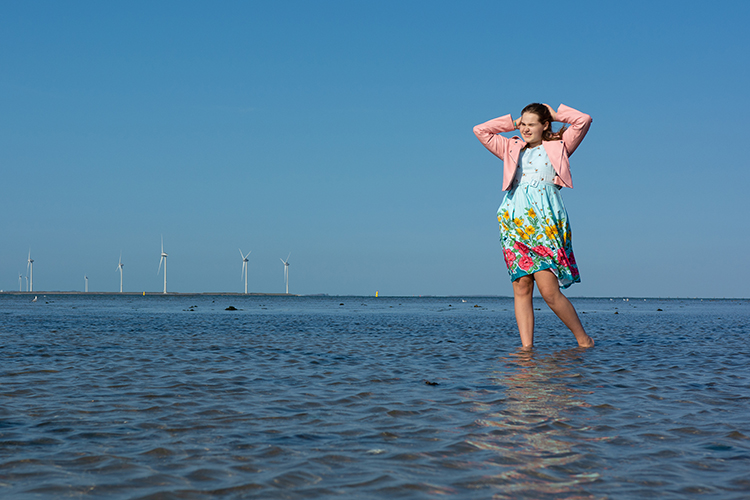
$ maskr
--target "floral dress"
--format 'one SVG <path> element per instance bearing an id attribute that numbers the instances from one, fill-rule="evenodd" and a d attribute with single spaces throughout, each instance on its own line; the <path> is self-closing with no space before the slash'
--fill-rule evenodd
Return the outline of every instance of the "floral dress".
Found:
<path id="1" fill-rule="evenodd" d="M 565 288 L 576 282 L 580 282 L 579 273 L 573 252 L 570 225 L 559 187 L 553 183 L 555 172 L 543 145 L 522 150 L 511 189 L 507 192 L 498 212 L 504 257 L 512 282 L 525 275 L 531 275 L 542 270 L 549 269 L 557 276 L 560 287 Z"/>

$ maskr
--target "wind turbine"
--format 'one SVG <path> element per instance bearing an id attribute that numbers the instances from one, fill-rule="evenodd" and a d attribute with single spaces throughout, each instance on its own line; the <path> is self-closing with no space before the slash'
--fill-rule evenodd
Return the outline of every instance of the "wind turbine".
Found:
<path id="1" fill-rule="evenodd" d="M 286 292 L 288 295 L 289 291 L 289 287 L 288 285 L 289 277 L 289 271 L 288 269 L 290 264 L 289 263 L 289 258 L 291 254 L 290 252 L 286 260 L 286 261 L 280 258 L 280 259 L 284 265 L 284 277 L 286 288 Z"/>
<path id="2" fill-rule="evenodd" d="M 88 292 L 88 279 L 87 275 L 84 276 L 85 282 L 85 292 Z"/>
<path id="3" fill-rule="evenodd" d="M 239 251 L 243 261 L 241 275 L 241 280 L 244 273 L 244 293 L 247 294 L 247 280 L 248 262 L 248 258 L 251 252 L 250 250 L 247 255 L 244 255 L 240 248 Z"/>
<path id="4" fill-rule="evenodd" d="M 164 266 L 164 286 L 163 293 L 166 294 L 167 292 L 167 260 L 168 254 L 164 253 L 163 241 L 163 237 L 162 235 L 161 244 L 161 256 L 158 270 L 157 271 L 157 276 L 160 271 L 162 262 L 163 262 Z"/>
<path id="5" fill-rule="evenodd" d="M 124 264 L 121 261 L 122 253 L 120 256 L 119 263 L 117 267 L 116 272 L 119 270 L 120 274 L 120 293 L 122 293 L 123 289 L 123 284 L 122 286 L 123 281 L 123 277 L 122 276 Z"/>
<path id="6" fill-rule="evenodd" d="M 23 276 L 20 272 L 19 275 L 19 292 L 23 291 L 22 290 L 22 280 Z"/>
<path id="7" fill-rule="evenodd" d="M 34 260 L 30 257 L 30 250 L 29 250 L 27 267 L 27 271 L 29 274 L 29 291 L 33 291 L 33 264 Z"/>

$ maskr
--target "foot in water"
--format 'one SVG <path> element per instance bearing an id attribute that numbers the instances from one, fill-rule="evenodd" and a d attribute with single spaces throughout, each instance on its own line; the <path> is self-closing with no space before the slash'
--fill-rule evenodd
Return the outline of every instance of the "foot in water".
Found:
<path id="1" fill-rule="evenodd" d="M 590 336 L 586 335 L 586 338 L 578 341 L 579 347 L 587 348 L 594 347 L 595 343 L 593 339 Z"/>

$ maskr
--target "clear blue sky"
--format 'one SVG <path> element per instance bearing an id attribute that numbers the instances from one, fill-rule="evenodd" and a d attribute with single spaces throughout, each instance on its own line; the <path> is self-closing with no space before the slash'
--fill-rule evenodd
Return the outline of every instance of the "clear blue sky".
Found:
<path id="1" fill-rule="evenodd" d="M 250 253 L 249 291 L 282 292 L 284 259 L 290 251 L 290 293 L 414 295 L 513 294 L 498 242 L 496 210 L 501 201 L 501 162 L 484 149 L 471 132 L 473 125 L 510 112 L 515 116 L 529 102 L 565 103 L 594 116 L 593 128 L 571 160 L 575 190 L 564 190 L 582 282 L 567 290 L 569 296 L 749 297 L 750 289 L 748 195 L 750 159 L 742 150 L 750 111 L 750 3 L 742 1 L 686 2 L 491 2 L 416 1 L 224 2 L 0 2 L 0 167 L 2 174 L 0 289 L 16 290 L 31 248 L 35 290 L 82 290 L 86 273 L 91 291 L 115 291 L 119 289 L 118 259 L 122 251 L 125 291 L 161 291 L 163 279 L 157 274 L 161 234 L 169 257 L 169 291 L 181 292 L 242 291 L 240 249 Z"/>

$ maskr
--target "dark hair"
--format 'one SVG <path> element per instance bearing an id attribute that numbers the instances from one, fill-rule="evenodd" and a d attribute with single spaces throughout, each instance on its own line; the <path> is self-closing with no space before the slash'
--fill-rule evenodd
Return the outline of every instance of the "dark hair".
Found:
<path id="1" fill-rule="evenodd" d="M 549 110 L 546 105 L 539 103 L 531 103 L 522 109 L 522 115 L 526 112 L 536 114 L 538 117 L 541 124 L 548 123 L 549 127 L 543 131 L 542 138 L 543 141 L 550 141 L 562 139 L 563 133 L 567 128 L 567 126 L 563 126 L 559 131 L 553 132 L 551 127 L 553 120 Z"/>

